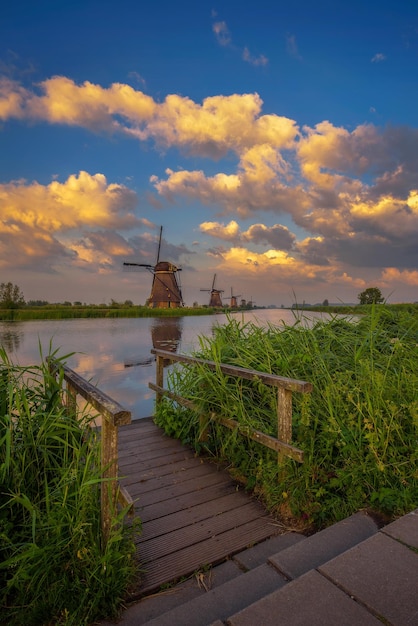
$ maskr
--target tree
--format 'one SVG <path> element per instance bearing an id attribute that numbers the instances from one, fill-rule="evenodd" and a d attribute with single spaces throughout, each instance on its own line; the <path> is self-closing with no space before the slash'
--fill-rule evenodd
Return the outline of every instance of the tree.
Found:
<path id="1" fill-rule="evenodd" d="M 323 304 L 322 302 L 322 306 L 329 306 L 329 302 L 328 299 L 324 299 Z"/>
<path id="2" fill-rule="evenodd" d="M 357 295 L 360 303 L 361 304 L 376 304 L 383 303 L 384 299 L 379 288 L 371 287 Z"/>
<path id="3" fill-rule="evenodd" d="M 25 302 L 23 294 L 18 286 L 10 282 L 6 283 L 0 283 L 0 308 L 7 309 L 14 309 L 19 308 L 25 305 Z"/>

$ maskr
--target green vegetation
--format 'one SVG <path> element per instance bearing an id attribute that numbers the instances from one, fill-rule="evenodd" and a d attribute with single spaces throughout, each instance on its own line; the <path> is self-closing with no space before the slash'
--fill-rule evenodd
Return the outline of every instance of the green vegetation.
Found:
<path id="1" fill-rule="evenodd" d="M 4 283 L 2 282 L 0 285 L 0 308 L 9 309 L 11 310 L 19 308 L 25 305 L 25 302 L 23 294 L 18 286 L 11 283 L 12 282 Z"/>
<path id="2" fill-rule="evenodd" d="M 379 288 L 374 287 L 370 287 L 365 290 L 358 295 L 358 298 L 361 305 L 380 304 L 384 302 L 384 299 L 381 292 Z"/>
<path id="3" fill-rule="evenodd" d="M 357 319 L 336 317 L 317 323 L 311 328 L 300 318 L 296 324 L 278 329 L 272 326 L 265 328 L 231 319 L 225 325 L 215 328 L 212 338 L 200 338 L 200 348 L 193 356 L 311 382 L 314 386 L 311 394 L 293 394 L 293 444 L 304 451 L 304 464 L 288 459 L 278 466 L 276 453 L 211 421 L 209 442 L 205 443 L 204 452 L 226 462 L 234 476 L 246 483 L 280 519 L 304 529 L 318 529 L 365 508 L 390 518 L 411 511 L 418 503 L 418 319 L 415 312 L 378 305 L 366 307 L 368 313 Z M 239 421 L 243 430 L 247 425 L 277 437 L 277 391 L 260 383 L 233 378 L 201 366 L 175 366 L 169 374 L 168 384 L 172 391 L 193 401 L 198 411 L 184 409 L 165 397 L 155 419 L 167 432 L 195 446 L 199 452 L 203 447 L 199 440 L 199 412 L 208 417 L 212 412 Z"/>
<path id="4" fill-rule="evenodd" d="M 100 618 L 116 615 L 126 589 L 134 574 L 134 558 L 133 534 L 139 528 L 122 524 L 127 511 L 115 511 L 108 543 L 102 541 L 100 519 L 100 444 L 93 429 L 89 428 L 90 416 L 86 414 L 75 417 L 61 406 L 62 376 L 57 381 L 45 364 L 38 367 L 22 368 L 10 363 L 5 352 L 0 350 L 0 622 L 12 625 L 48 625 L 52 624 L 87 625 Z"/>
<path id="5" fill-rule="evenodd" d="M 157 308 L 153 309 L 145 306 L 103 305 L 65 305 L 59 304 L 53 305 L 48 305 L 28 307 L 16 309 L 0 309 L 0 321 L 14 321 L 72 319 L 83 318 L 111 318 L 176 317 L 194 315 L 210 315 L 218 311 L 207 307 L 193 308 L 186 307 L 169 309 Z"/>

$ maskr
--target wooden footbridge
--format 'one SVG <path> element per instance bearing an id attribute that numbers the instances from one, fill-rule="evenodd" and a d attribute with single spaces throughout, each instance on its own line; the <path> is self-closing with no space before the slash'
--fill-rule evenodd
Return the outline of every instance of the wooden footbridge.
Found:
<path id="1" fill-rule="evenodd" d="M 279 526 L 266 512 L 263 506 L 244 492 L 240 486 L 233 481 L 227 472 L 210 462 L 197 457 L 194 452 L 176 440 L 169 438 L 153 422 L 150 417 L 122 427 L 119 432 L 119 471 L 122 485 L 126 488 L 134 501 L 135 513 L 142 521 L 142 532 L 137 541 L 137 557 L 140 569 L 144 571 L 137 591 L 141 594 L 146 594 L 166 583 L 177 580 L 211 564 L 217 563 L 248 546 L 280 532 Z"/>
<path id="2" fill-rule="evenodd" d="M 81 396 L 96 408 L 102 417 L 101 431 L 103 477 L 116 480 L 110 482 L 111 488 L 102 488 L 102 519 L 103 535 L 106 540 L 110 526 L 110 510 L 118 498 L 123 504 L 130 504 L 134 515 L 142 520 L 142 531 L 136 542 L 136 555 L 140 574 L 136 588 L 131 590 L 132 598 L 148 594 L 165 584 L 173 582 L 224 560 L 249 546 L 282 532 L 280 524 L 271 517 L 260 503 L 243 490 L 242 486 L 232 480 L 228 472 L 209 460 L 198 457 L 194 451 L 169 437 L 149 417 L 131 422 L 131 414 L 64 365 L 68 404 L 74 409 L 77 395 Z M 252 379 L 277 387 L 278 395 L 278 439 L 254 430 L 250 433 L 246 427 L 245 435 L 277 451 L 279 461 L 284 454 L 302 462 L 302 452 L 291 446 L 292 392 L 310 392 L 312 387 L 309 383 L 202 360 L 153 349 L 157 361 L 156 384 L 149 384 L 157 393 L 157 402 L 165 395 L 175 395 L 163 388 L 163 370 L 168 361 L 195 362 L 222 371 L 228 375 Z M 239 429 L 238 422 L 211 415 L 211 420 L 216 418 L 228 428 Z M 202 438 L 206 432 L 207 416 L 202 416 Z M 175 396 L 176 401 L 190 406 L 190 402 Z"/>

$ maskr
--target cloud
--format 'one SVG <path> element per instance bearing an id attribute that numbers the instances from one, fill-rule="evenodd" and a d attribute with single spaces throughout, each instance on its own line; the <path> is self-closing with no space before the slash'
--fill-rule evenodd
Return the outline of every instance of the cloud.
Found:
<path id="1" fill-rule="evenodd" d="M 392 267 L 388 267 L 383 270 L 382 275 L 382 279 L 389 285 L 396 283 L 402 283 L 414 287 L 418 287 L 418 270 L 400 270 L 397 268 Z"/>
<path id="2" fill-rule="evenodd" d="M 65 77 L 53 77 L 30 89 L 6 78 L 0 81 L 0 116 L 5 122 L 12 118 L 85 127 L 95 132 L 118 132 L 140 142 L 153 142 L 157 150 L 178 148 L 176 168 L 168 167 L 164 175 L 156 173 L 149 178 L 159 206 L 180 200 L 200 203 L 216 211 L 218 216 L 228 216 L 229 222 L 203 222 L 201 232 L 233 244 L 231 249 L 246 251 L 232 257 L 259 269 L 276 259 L 299 270 L 304 262 L 318 278 L 329 280 L 343 276 L 345 282 L 362 280 L 357 274 L 359 267 L 381 272 L 396 266 L 405 278 L 418 266 L 416 242 L 418 235 L 418 130 L 413 128 L 362 124 L 350 129 L 323 120 L 312 126 L 299 126 L 296 121 L 280 115 L 263 113 L 263 102 L 258 94 L 215 95 L 198 103 L 189 98 L 170 93 L 160 102 L 127 85 L 114 84 L 107 88 L 87 82 L 80 85 Z M 58 179 L 45 186 L 35 183 L 16 182 L 0 185 L 1 233 L 3 250 L 9 255 L 14 241 L 23 263 L 30 264 L 30 258 L 45 259 L 45 267 L 55 258 L 83 265 L 83 259 L 94 258 L 94 251 L 101 252 L 95 257 L 104 270 L 117 258 L 116 248 L 105 248 L 99 236 L 93 236 L 93 230 L 103 233 L 142 226 L 133 213 L 137 196 L 125 186 L 108 183 L 104 175 L 81 172 L 60 183 Z M 189 156 L 202 158 L 202 168 L 188 170 L 183 166 Z M 255 221 L 247 231 L 241 231 L 236 219 L 244 216 Z M 130 239 L 126 244 L 133 254 L 141 254 L 139 243 Z M 259 224 L 266 212 L 272 215 L 274 226 Z M 229 250 L 213 248 L 222 263 L 228 256 Z M 268 244 L 271 254 L 254 252 L 250 249 Z M 294 233 L 301 229 L 309 236 L 299 241 Z M 279 222 L 278 215 L 292 223 L 291 230 Z M 205 159 L 212 159 L 210 174 L 205 170 Z M 172 254 L 189 254 L 188 250 L 175 249 Z M 30 232 L 36 232 L 36 238 L 30 239 Z"/>
<path id="3" fill-rule="evenodd" d="M 201 224 L 199 228 L 202 233 L 228 241 L 234 241 L 239 237 L 240 231 L 239 225 L 236 221 L 232 221 L 227 225 L 221 224 L 218 222 L 205 222 Z"/>
<path id="4" fill-rule="evenodd" d="M 288 228 L 280 224 L 276 224 L 271 227 L 268 227 L 263 224 L 258 223 L 250 226 L 248 230 L 242 233 L 242 239 L 248 242 L 252 242 L 256 244 L 265 244 L 272 245 L 277 250 L 291 250 L 296 240 L 296 236 L 290 232 Z"/>
<path id="5" fill-rule="evenodd" d="M 286 50 L 288 55 L 298 60 L 302 60 L 302 57 L 299 52 L 297 44 L 295 35 L 290 34 L 286 34 Z"/>
<path id="6" fill-rule="evenodd" d="M 222 46 L 226 46 L 230 45 L 231 41 L 231 36 L 228 27 L 224 21 L 218 21 L 213 23 L 212 29 L 215 34 L 218 43 Z"/>
<path id="7" fill-rule="evenodd" d="M 264 66 L 268 64 L 268 58 L 261 54 L 258 56 L 254 56 L 252 55 L 247 47 L 245 47 L 243 51 L 242 56 L 243 60 L 254 66 Z"/>
<path id="8" fill-rule="evenodd" d="M 91 250 L 95 235 L 87 236 L 84 245 L 73 242 L 75 232 L 87 232 L 93 229 L 125 229 L 142 225 L 132 213 L 136 203 L 136 193 L 121 185 L 108 183 L 104 175 L 100 174 L 91 175 L 82 171 L 77 175 L 72 175 L 64 182 L 53 181 L 45 186 L 36 182 L 28 183 L 20 181 L 0 185 L 0 217 L 1 257 L 3 261 L 3 266 L 31 268 L 36 266 L 53 272 L 53 266 L 63 262 L 72 264 L 80 261 L 80 251 L 83 247 Z"/>
<path id="9" fill-rule="evenodd" d="M 383 61 L 386 60 L 386 56 L 382 53 L 377 53 L 371 58 L 371 62 L 374 63 L 378 63 Z"/>
<path id="10" fill-rule="evenodd" d="M 205 222 L 199 225 L 200 231 L 205 234 L 220 239 L 237 243 L 242 242 L 258 244 L 266 244 L 273 245 L 276 249 L 287 250 L 291 249 L 296 239 L 295 235 L 291 233 L 288 228 L 279 224 L 269 227 L 259 223 L 251 225 L 247 231 L 242 231 L 236 221 L 232 220 L 227 225 L 216 222 Z"/>
<path id="11" fill-rule="evenodd" d="M 232 37 L 228 27 L 225 21 L 215 21 L 212 26 L 212 29 L 215 34 L 216 39 L 219 45 L 223 47 L 227 47 L 238 51 L 241 50 L 232 43 Z M 246 62 L 254 66 L 264 66 L 268 64 L 268 58 L 262 54 L 256 55 L 251 54 L 248 46 L 244 46 L 241 52 L 241 58 Z M 214 17 L 216 17 L 215 13 Z"/>

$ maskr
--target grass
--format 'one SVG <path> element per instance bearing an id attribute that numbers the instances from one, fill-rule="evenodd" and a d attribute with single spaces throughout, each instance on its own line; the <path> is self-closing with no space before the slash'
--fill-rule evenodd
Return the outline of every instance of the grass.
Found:
<path id="1" fill-rule="evenodd" d="M 288 459 L 279 467 L 274 453 L 254 442 L 213 422 L 205 452 L 229 463 L 232 472 L 262 499 L 270 510 L 300 527 L 316 529 L 337 521 L 361 509 L 368 509 L 390 519 L 414 509 L 418 500 L 418 321 L 415 313 L 405 309 L 394 310 L 382 305 L 370 308 L 356 323 L 350 318 L 333 317 L 328 321 L 320 321 L 310 328 L 300 319 L 292 326 L 262 328 L 254 324 L 230 319 L 227 324 L 215 328 L 213 337 L 200 339 L 200 348 L 194 356 L 312 382 L 312 394 L 293 394 L 293 445 L 304 450 L 304 464 Z M 212 372 L 202 367 L 176 366 L 169 375 L 168 382 L 171 389 L 197 404 L 198 411 L 185 410 L 166 398 L 158 410 L 156 420 L 169 433 L 201 449 L 199 441 L 199 412 L 208 415 L 213 412 L 239 421 L 241 426 L 249 425 L 272 435 L 277 436 L 277 400 L 275 390 L 262 384 L 228 377 L 218 371 Z"/>
<path id="2" fill-rule="evenodd" d="M 104 307 L 87 305 L 75 306 L 67 306 L 47 305 L 40 307 L 28 307 L 13 309 L 0 309 L 0 321 L 54 320 L 69 319 L 98 318 L 127 318 L 160 317 L 177 317 L 203 315 L 211 315 L 217 312 L 215 309 L 206 307 L 192 308 L 185 307 L 168 309 L 151 308 L 143 306 L 135 306 L 125 307 L 121 306 L 111 307 Z"/>
<path id="3" fill-rule="evenodd" d="M 12 625 L 48 625 L 53 624 L 86 625 L 102 617 L 117 616 L 126 588 L 134 575 L 133 553 L 133 535 L 139 528 L 122 524 L 127 511 L 114 511 L 109 542 L 102 542 L 100 520 L 100 445 L 93 430 L 88 428 L 91 417 L 87 414 L 79 416 L 70 415 L 61 407 L 62 377 L 57 382 L 43 363 L 40 367 L 21 368 L 10 363 L 5 352 L 1 349 L 0 385 L 0 622 Z"/>

